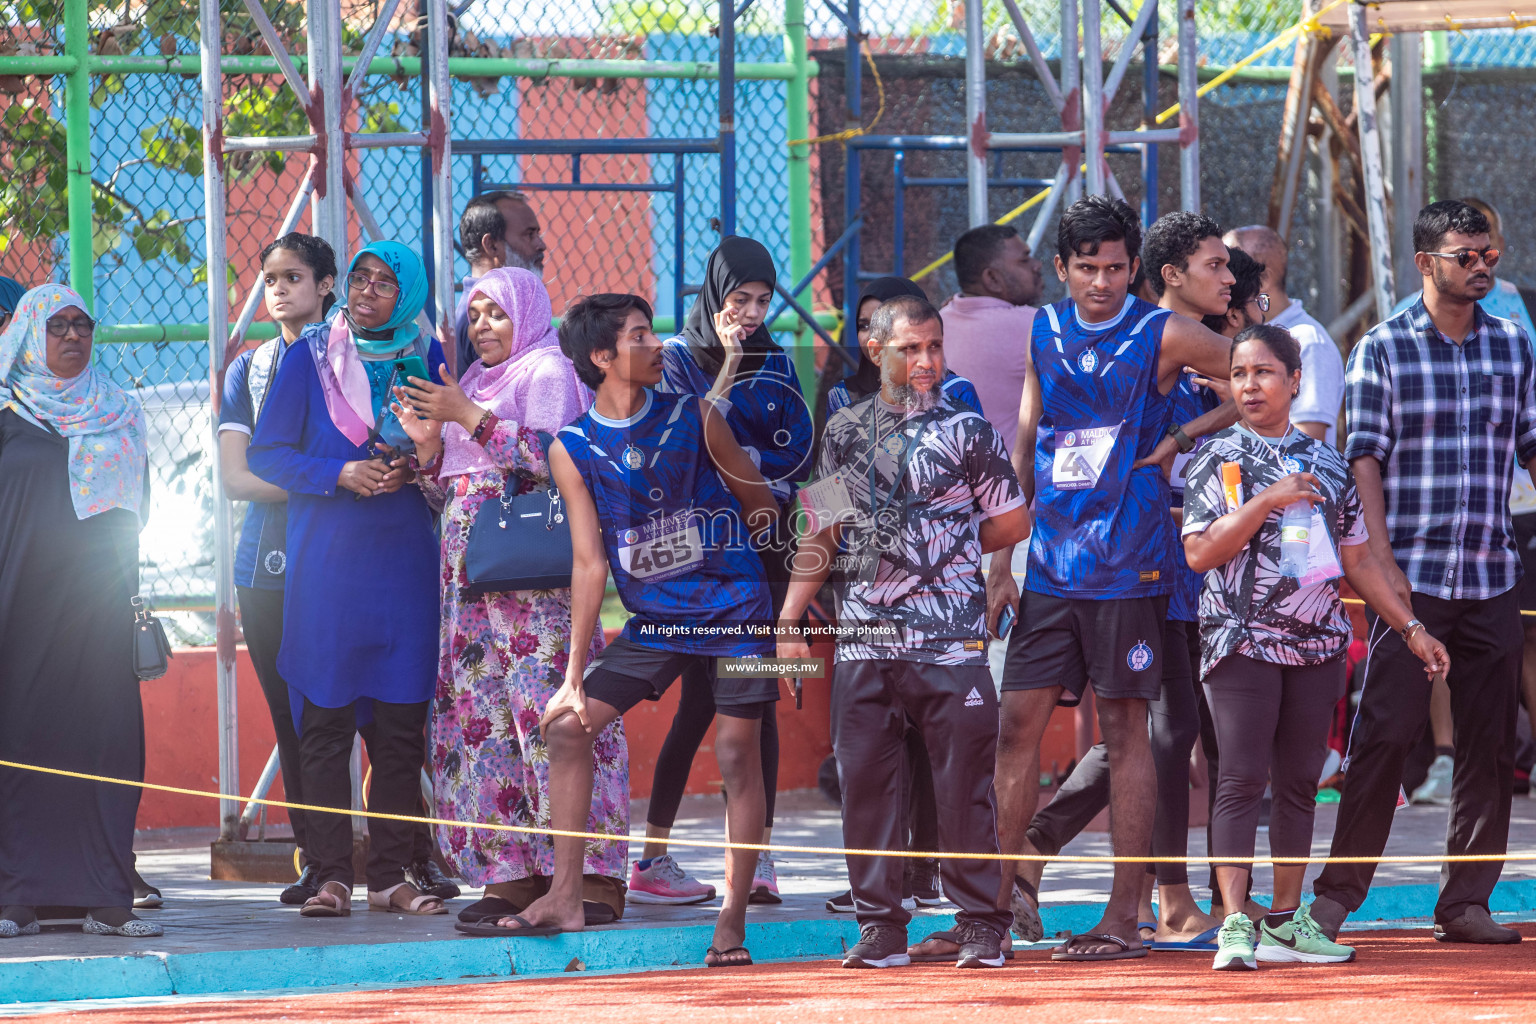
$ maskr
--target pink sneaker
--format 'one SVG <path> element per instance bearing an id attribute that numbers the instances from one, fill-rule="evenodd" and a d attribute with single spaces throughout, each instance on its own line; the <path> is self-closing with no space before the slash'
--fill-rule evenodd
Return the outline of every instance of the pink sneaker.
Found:
<path id="1" fill-rule="evenodd" d="M 782 903 L 777 884 L 775 867 L 770 854 L 766 851 L 761 851 L 755 871 L 748 903 L 763 904 L 777 904 Z"/>
<path id="2" fill-rule="evenodd" d="M 669 853 L 653 859 L 648 867 L 642 870 L 638 861 L 632 866 L 627 901 L 636 903 L 674 905 L 701 903 L 716 898 L 716 889 L 690 876 L 677 864 Z"/>

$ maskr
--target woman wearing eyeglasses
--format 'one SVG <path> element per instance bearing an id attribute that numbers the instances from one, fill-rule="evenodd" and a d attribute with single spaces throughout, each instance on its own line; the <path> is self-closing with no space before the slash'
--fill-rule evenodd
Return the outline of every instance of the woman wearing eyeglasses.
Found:
<path id="1" fill-rule="evenodd" d="M 46 285 L 21 295 L 11 324 L 0 336 L 0 760 L 126 779 L 142 779 L 142 708 L 131 656 L 138 561 L 138 534 L 148 510 L 146 429 L 139 399 L 116 386 L 89 362 L 95 327 L 80 296 L 64 286 Z M 136 789 L 0 767 L 0 939 L 38 933 L 37 907 L 69 907 L 87 934 L 143 937 L 163 934 L 160 926 L 134 917 L 133 841 L 140 792 Z"/>
<path id="2" fill-rule="evenodd" d="M 390 389 L 412 373 L 437 373 L 444 359 L 440 346 L 415 326 L 426 296 L 426 272 L 418 256 L 399 242 L 374 242 L 356 253 L 345 277 L 347 301 L 328 322 L 307 327 L 277 374 L 246 455 L 253 473 L 288 492 L 284 633 L 276 667 L 287 681 L 300 741 L 300 771 L 306 803 L 341 808 L 350 806 L 350 756 L 355 732 L 362 731 L 370 753 L 371 787 L 365 794 L 371 811 L 410 815 L 422 813 L 419 779 L 424 759 L 424 726 L 436 676 L 438 613 L 436 594 L 437 554 L 433 511 L 412 479 L 407 457 L 410 441 L 388 408 Z M 404 875 L 413 853 L 413 825 L 372 818 L 366 878 L 370 908 L 401 914 L 445 914 L 443 900 L 419 891 Z M 299 911 L 308 918 L 349 916 L 353 882 L 351 820 L 345 815 L 312 814 L 306 826 L 318 891 Z"/>

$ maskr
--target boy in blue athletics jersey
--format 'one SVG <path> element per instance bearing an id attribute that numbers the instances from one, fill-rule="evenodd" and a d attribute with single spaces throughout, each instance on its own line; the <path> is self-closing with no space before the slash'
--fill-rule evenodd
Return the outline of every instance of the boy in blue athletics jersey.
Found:
<path id="1" fill-rule="evenodd" d="M 902 887 L 905 864 L 899 857 L 849 856 L 848 871 L 862 937 L 844 956 L 844 968 L 903 967 L 913 959 L 950 961 L 964 968 L 1001 967 L 1009 912 L 1000 908 L 993 778 L 997 724 L 996 695 L 986 660 L 986 596 L 980 556 L 1029 535 L 1029 514 L 1002 441 L 988 421 L 944 392 L 943 321 L 928 300 L 906 294 L 881 305 L 871 320 L 870 354 L 881 370 L 880 391 L 834 414 L 828 421 L 815 483 L 801 493 L 814 533 L 802 539 L 779 627 L 779 658 L 802 659 L 810 652 L 798 635 L 798 621 L 837 557 L 842 559 L 839 623 L 856 632 L 838 637 L 832 692 L 832 735 L 841 786 L 845 843 L 855 848 L 899 851 L 906 848 L 901 777 L 909 722 L 920 735 L 931 761 L 941 849 L 988 858 L 942 858 L 944 894 L 959 907 L 955 927 L 909 950 Z"/>
<path id="2" fill-rule="evenodd" d="M 1230 342 L 1197 322 L 1127 294 L 1137 269 L 1142 231 L 1134 211 L 1122 201 L 1091 195 L 1068 208 L 1058 227 L 1056 270 L 1071 296 L 1037 313 L 1028 349 L 1030 363 L 1013 462 L 1035 514 L 1023 594 L 1003 676 L 997 774 L 999 842 L 1004 856 L 1025 853 L 1025 833 L 1038 801 L 1039 743 L 1056 705 L 1076 706 L 1091 678 L 1110 766 L 1112 839 L 1116 856 L 1148 856 L 1157 783 L 1148 734 L 1148 702 L 1159 696 L 1163 664 L 1163 640 L 1175 540 L 1168 483 L 1158 466 L 1137 463 L 1151 454 L 1170 426 L 1173 405 L 1168 397 L 1184 367 L 1217 379 L 1228 372 Z M 1136 922 L 1144 864 L 1116 864 L 1110 899 L 1100 924 L 1068 940 L 1052 958 L 1080 962 L 1146 956 Z M 991 616 L 999 614 L 1015 594 L 1007 549 L 993 557 Z"/>
<path id="3" fill-rule="evenodd" d="M 540 723 L 550 759 L 551 828 L 581 832 L 590 810 L 594 735 L 643 699 L 656 699 L 684 670 L 701 668 L 708 675 L 718 710 L 716 753 L 731 798 L 727 810 L 729 833 L 738 843 L 758 843 L 766 812 L 758 737 L 765 706 L 779 698 L 777 678 L 724 676 L 716 673 L 716 658 L 769 655 L 771 608 L 762 563 L 749 542 L 775 522 L 779 509 L 770 488 L 708 398 L 653 392 L 662 375 L 662 344 L 651 331 L 652 309 L 636 295 L 599 294 L 579 301 L 567 312 L 559 332 L 562 349 L 597 396 L 590 411 L 562 430 L 550 449 L 551 472 L 570 516 L 573 553 L 571 651 L 563 685 L 550 701 Z M 553 878 L 549 893 L 490 929 L 496 934 L 535 935 L 583 928 L 581 897 L 583 839 L 556 836 Z M 749 965 L 744 918 L 758 852 L 734 849 L 728 859 L 729 886 L 705 963 L 709 966 Z M 621 599 L 633 615 L 618 638 L 590 665 L 586 664 L 610 567 Z"/>

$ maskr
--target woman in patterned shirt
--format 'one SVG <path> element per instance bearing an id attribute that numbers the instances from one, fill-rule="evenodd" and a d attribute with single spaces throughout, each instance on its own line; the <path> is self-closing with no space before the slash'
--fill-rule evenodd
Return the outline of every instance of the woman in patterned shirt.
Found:
<path id="1" fill-rule="evenodd" d="M 1210 830 L 1212 855 L 1235 860 L 1215 867 L 1226 907 L 1242 907 L 1265 784 L 1271 784 L 1270 853 L 1277 857 L 1306 857 L 1310 854 L 1317 781 L 1323 762 L 1330 719 L 1345 682 L 1345 653 L 1353 630 L 1338 593 L 1341 575 L 1387 625 L 1399 630 L 1431 675 L 1449 670 L 1446 648 L 1426 632 L 1369 551 L 1362 507 L 1348 467 L 1337 449 L 1292 427 L 1289 413 L 1303 374 L 1298 344 L 1284 328 L 1261 324 L 1237 334 L 1232 349 L 1231 385 L 1240 423 L 1210 438 L 1189 467 L 1182 534 L 1189 566 L 1206 574 L 1200 599 L 1201 671 L 1222 757 Z M 1241 912 L 1227 916 L 1219 936 L 1216 970 L 1255 970 L 1258 960 L 1319 963 L 1352 961 L 1355 951 L 1327 940 L 1300 902 L 1305 864 L 1276 864 L 1273 910 L 1257 927 Z M 1286 532 L 1308 546 L 1304 565 L 1282 566 L 1282 515 L 1297 503 L 1309 514 L 1309 527 Z"/>

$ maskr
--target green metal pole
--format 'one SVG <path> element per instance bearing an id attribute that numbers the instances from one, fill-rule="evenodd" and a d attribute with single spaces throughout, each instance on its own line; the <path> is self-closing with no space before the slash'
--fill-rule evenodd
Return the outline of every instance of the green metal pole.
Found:
<path id="1" fill-rule="evenodd" d="M 92 187 L 91 182 L 90 75 L 88 66 L 89 42 L 88 0 L 66 0 L 64 19 L 66 55 L 78 62 L 66 78 L 65 89 L 67 200 L 70 284 L 84 299 L 88 312 L 94 312 Z"/>
<path id="2" fill-rule="evenodd" d="M 449 69 L 452 76 L 508 76 L 538 78 L 718 79 L 718 65 L 713 62 L 536 59 L 532 58 L 455 58 L 450 58 Z M 70 74 L 84 64 L 94 74 L 197 74 L 202 64 L 197 53 L 166 57 L 135 55 L 89 55 L 88 48 L 80 55 L 0 55 L 0 74 Z M 276 60 L 268 56 L 222 56 L 219 64 L 225 75 L 278 74 L 281 70 Z M 737 64 L 738 79 L 763 80 L 790 80 L 796 70 L 782 62 L 746 62 Z M 420 57 L 377 57 L 369 64 L 369 75 L 419 76 L 421 65 Z M 307 57 L 294 55 L 291 60 L 302 75 L 307 67 Z M 354 57 L 343 58 L 343 71 L 350 74 L 356 62 Z M 812 61 L 806 71 L 813 78 L 819 69 Z"/>
<path id="3" fill-rule="evenodd" d="M 1437 82 L 1426 80 L 1426 99 L 1423 105 L 1425 154 L 1424 199 L 1430 203 L 1441 198 L 1440 178 L 1441 163 L 1438 157 L 1439 144 L 1438 105 L 1434 100 L 1432 89 Z M 1445 70 L 1450 64 L 1447 32 L 1441 31 L 1423 33 L 1423 69 L 1427 80 Z"/>
<path id="4" fill-rule="evenodd" d="M 813 266 L 812 251 L 810 145 L 796 145 L 789 148 L 787 178 L 789 216 L 790 278 L 798 283 Z M 786 83 L 787 132 L 789 141 L 809 138 L 808 88 L 809 83 L 804 0 L 785 0 L 785 39 L 786 61 L 794 68 L 794 75 Z M 809 405 L 816 392 L 814 335 L 802 324 L 796 334 L 793 360 Z M 795 299 L 809 309 L 814 289 L 808 288 Z"/>

